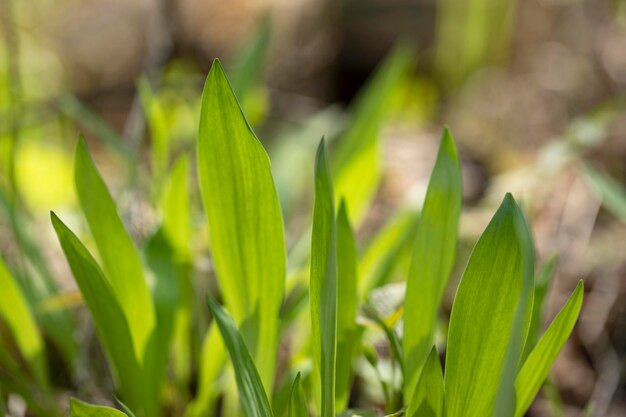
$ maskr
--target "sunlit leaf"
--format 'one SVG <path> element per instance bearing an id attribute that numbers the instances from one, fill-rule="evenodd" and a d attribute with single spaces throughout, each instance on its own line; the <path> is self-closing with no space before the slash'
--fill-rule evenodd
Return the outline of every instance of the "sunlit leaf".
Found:
<path id="1" fill-rule="evenodd" d="M 298 373 L 293 383 L 290 396 L 288 417 L 308 417 L 308 413 L 305 399 L 300 380 L 302 374 Z"/>
<path id="2" fill-rule="evenodd" d="M 345 202 L 342 199 L 337 216 L 337 318 L 337 346 L 336 389 L 336 411 L 341 412 L 347 404 L 349 397 L 352 379 L 352 364 L 356 349 L 359 344 L 361 332 L 356 323 L 357 303 L 357 252 L 356 243 L 347 213 Z"/>
<path id="3" fill-rule="evenodd" d="M 125 399 L 132 407 L 136 408 L 142 404 L 143 386 L 140 367 L 134 353 L 132 335 L 124 313 L 118 302 L 111 284 L 105 277 L 103 272 L 95 260 L 82 243 L 71 231 L 55 214 L 51 212 L 51 220 L 74 277 L 93 319 L 99 338 L 113 365 L 114 374 L 119 383 Z"/>
<path id="4" fill-rule="evenodd" d="M 244 338 L 250 347 L 267 391 L 271 393 L 274 376 L 278 330 L 278 314 L 284 289 L 286 262 L 284 235 L 280 207 L 271 174 L 269 160 L 265 151 L 248 124 L 242 112 L 219 62 L 216 59 L 207 78 L 203 94 L 198 145 L 198 165 L 200 188 L 209 226 L 212 253 L 217 277 L 227 306 L 240 326 Z"/>
<path id="5" fill-rule="evenodd" d="M 324 139 L 323 138 L 317 152 L 315 174 L 315 197 L 311 248 L 310 297 L 312 328 L 312 344 L 315 364 L 319 372 L 319 380 L 321 388 L 321 417 L 335 417 L 335 391 L 337 340 L 337 261 L 336 257 L 337 235 L 333 192 Z"/>
<path id="6" fill-rule="evenodd" d="M 70 399 L 70 412 L 69 417 L 128 417 L 126 414 L 116 409 L 110 407 L 93 405 L 83 402 L 74 398 Z"/>
<path id="7" fill-rule="evenodd" d="M 443 375 L 436 347 L 433 346 L 424 365 L 417 383 L 416 388 L 412 396 L 408 399 L 409 403 L 406 413 L 407 417 L 443 417 L 444 399 Z"/>
<path id="8" fill-rule="evenodd" d="M 423 364 L 433 344 L 440 304 L 452 269 L 456 253 L 458 225 L 462 199 L 460 167 L 455 146 L 450 132 L 446 129 L 443 134 L 439 150 L 430 180 L 414 243 L 405 296 L 403 344 L 405 369 L 404 395 L 406 402 L 414 390 Z"/>
<path id="9" fill-rule="evenodd" d="M 84 139 L 80 138 L 77 144 L 75 154 L 75 183 L 81 207 L 93 236 L 101 258 L 106 277 L 124 314 L 132 335 L 134 351 L 138 362 L 142 362 L 146 345 L 155 325 L 155 314 L 138 253 L 117 212 L 114 201 L 91 159 Z"/>
<path id="10" fill-rule="evenodd" d="M 529 260 L 527 244 L 531 239 L 522 214 L 512 195 L 508 194 L 474 248 L 458 288 L 451 314 L 447 349 L 445 375 L 446 409 L 447 417 L 492 416 L 496 396 L 509 351 L 515 325 L 515 318 L 519 303 L 532 303 L 531 296 L 526 300 L 521 299 L 525 281 L 533 278 L 524 273 L 533 267 L 526 264 Z M 530 307 L 523 319 L 520 356 L 530 320 Z"/>
<path id="11" fill-rule="evenodd" d="M 522 417 L 532 402 L 548 374 L 552 365 L 571 333 L 580 311 L 582 305 L 584 290 L 583 282 L 580 281 L 570 298 L 541 338 L 524 363 L 517 377 L 515 384 L 517 396 L 517 405 L 515 413 L 515 417 Z"/>

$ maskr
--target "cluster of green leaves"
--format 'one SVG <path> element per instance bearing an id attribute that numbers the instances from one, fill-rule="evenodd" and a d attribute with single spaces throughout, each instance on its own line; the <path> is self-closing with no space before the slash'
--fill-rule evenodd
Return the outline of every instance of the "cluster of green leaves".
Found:
<path id="1" fill-rule="evenodd" d="M 199 188 L 208 226 L 208 235 L 214 270 L 225 309 L 210 296 L 207 303 L 213 319 L 197 356 L 198 378 L 196 397 L 186 406 L 186 416 L 214 415 L 221 396 L 223 414 L 253 417 L 351 414 L 348 407 L 356 365 L 363 356 L 376 368 L 379 359 L 364 335 L 372 330 L 371 322 L 382 329 L 392 348 L 391 367 L 401 369 L 400 387 L 384 380 L 388 412 L 405 408 L 409 417 L 522 416 L 541 387 L 557 354 L 571 333 L 582 304 L 582 282 L 542 336 L 538 332 L 550 270 L 535 283 L 534 247 L 526 221 L 512 196 L 507 195 L 474 248 L 456 291 L 445 343 L 436 344 L 443 298 L 455 263 L 462 196 L 460 167 L 453 137 L 445 129 L 421 213 L 399 213 L 360 254 L 353 230 L 361 223 L 380 180 L 378 133 L 390 92 L 410 61 L 402 46 L 392 53 L 360 100 L 354 113 L 354 121 L 337 146 L 337 158 L 329 159 L 326 140 L 319 144 L 314 167 L 315 193 L 310 240 L 303 239 L 295 246 L 306 249 L 307 256 L 294 256 L 292 270 L 287 269 L 288 256 L 280 200 L 267 153 L 250 126 L 218 60 L 213 64 L 203 91 L 197 150 Z M 187 159 L 183 156 L 166 175 L 169 156 L 164 138 L 152 156 L 160 185 L 158 192 L 162 222 L 141 248 L 136 246 L 117 211 L 116 204 L 92 160 L 83 139 L 76 146 L 74 165 L 76 193 L 95 248 L 80 238 L 53 212 L 52 224 L 97 331 L 127 415 L 162 416 L 169 359 L 173 357 L 175 379 L 182 388 L 173 395 L 187 395 L 192 365 L 190 354 L 194 286 L 191 277 L 193 258 Z M 30 306 L 9 270 L 0 264 L 0 314 L 44 397 L 49 398 L 48 378 L 42 338 Z M 374 295 L 398 273 L 407 277 L 404 301 L 384 314 L 372 307 Z M 122 411 L 71 401 L 70 416 L 123 415 Z M 151 108 L 149 88 L 143 85 L 143 97 L 153 117 L 153 129 L 161 125 L 158 106 Z M 279 342 L 294 333 L 290 355 L 278 355 Z M 0 349 L 2 369 L 20 366 Z M 28 396 L 28 389 L 5 384 L 0 387 Z M 249 89 L 245 71 L 239 89 Z M 278 357 L 288 371 L 278 372 Z M 444 375 L 439 357 L 446 353 Z"/>

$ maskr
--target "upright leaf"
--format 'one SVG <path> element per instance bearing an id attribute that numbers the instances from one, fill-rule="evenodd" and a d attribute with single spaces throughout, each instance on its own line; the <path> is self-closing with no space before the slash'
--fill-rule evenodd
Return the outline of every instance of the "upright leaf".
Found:
<path id="1" fill-rule="evenodd" d="M 314 207 L 311 252 L 310 287 L 310 297 L 312 328 L 312 342 L 315 364 L 319 372 L 321 388 L 321 417 L 335 417 L 335 386 L 337 342 L 337 271 L 336 248 L 336 225 L 333 192 L 324 139 L 322 139 L 316 155 L 315 184 L 315 200 Z"/>
<path id="2" fill-rule="evenodd" d="M 474 248 L 458 288 L 451 314 L 446 362 L 445 383 L 447 417 L 490 416 L 493 412 L 495 402 L 515 325 L 515 318 L 522 295 L 525 279 L 533 279 L 524 272 L 530 270 L 527 243 L 531 240 L 525 224 L 522 213 L 511 195 L 508 194 Z M 521 347 L 527 334 L 530 318 L 530 308 L 523 320 Z M 523 302 L 531 303 L 533 299 L 529 298 Z"/>
<path id="3" fill-rule="evenodd" d="M 209 225 L 212 253 L 217 277 L 227 306 L 241 329 L 244 338 L 251 349 L 267 391 L 272 392 L 276 354 L 278 327 L 278 313 L 284 289 L 286 262 L 284 236 L 281 212 L 270 170 L 270 163 L 265 151 L 248 124 L 242 112 L 219 62 L 216 59 L 207 78 L 203 94 L 198 144 L 198 167 L 201 193 Z"/>
<path id="4" fill-rule="evenodd" d="M 440 147 L 430 180 L 422 212 L 418 224 L 407 282 L 405 301 L 403 343 L 405 370 L 404 397 L 406 402 L 413 393 L 424 362 L 433 344 L 440 304 L 453 266 L 457 243 L 457 232 L 462 200 L 460 167 L 455 146 L 449 131 L 445 128 L 441 141 Z"/>
<path id="5" fill-rule="evenodd" d="M 78 198 L 101 257 L 106 277 L 125 316 L 131 332 L 136 359 L 141 363 L 148 340 L 155 325 L 155 313 L 143 272 L 138 252 L 126 230 L 116 210 L 115 203 L 90 156 L 82 136 L 77 143 L 75 154 L 75 180 Z"/>
<path id="6" fill-rule="evenodd" d="M 308 417 L 308 413 L 305 399 L 303 391 L 300 383 L 301 375 L 302 374 L 298 373 L 294 382 L 292 386 L 290 398 L 289 403 L 289 410 L 288 417 Z"/>
<path id="7" fill-rule="evenodd" d="M 124 313 L 118 302 L 110 283 L 94 259 L 82 243 L 71 231 L 55 214 L 51 212 L 51 220 L 62 248 L 77 284 L 90 311 L 100 340 L 112 363 L 115 377 L 119 384 L 125 400 L 135 409 L 141 407 L 143 402 L 142 395 L 143 386 L 140 367 L 134 353 L 132 335 Z"/>
<path id="8" fill-rule="evenodd" d="M 580 281 L 570 298 L 541 338 L 524 363 L 516 379 L 515 384 L 517 399 L 517 405 L 514 417 L 522 417 L 529 407 L 547 376 L 552 365 L 572 331 L 581 309 L 584 291 L 584 284 Z"/>
<path id="9" fill-rule="evenodd" d="M 273 417 L 273 415 L 268 399 L 258 372 L 242 337 L 238 331 L 233 321 L 223 308 L 214 301 L 207 297 L 208 305 L 213 317 L 219 328 L 222 338 L 230 356 L 234 369 L 242 408 L 246 417 Z"/>
<path id="10" fill-rule="evenodd" d="M 443 376 L 438 354 L 435 346 L 433 346 L 427 358 L 413 394 L 409 399 L 409 403 L 406 413 L 406 417 L 443 417 L 444 399 L 444 393 Z"/>
<path id="11" fill-rule="evenodd" d="M 12 334 L 19 350 L 23 357 L 27 362 L 34 376 L 37 383 L 45 389 L 48 384 L 47 365 L 46 361 L 43 341 L 27 301 L 13 276 L 10 272 L 1 257 L 0 259 L 0 322 L 4 322 Z"/>
<path id="12" fill-rule="evenodd" d="M 81 401 L 74 398 L 70 399 L 70 412 L 69 417 L 128 417 L 126 414 L 116 409 L 110 407 L 93 405 Z"/>
<path id="13" fill-rule="evenodd" d="M 345 201 L 341 200 L 337 218 L 337 338 L 336 403 L 337 412 L 341 412 L 346 406 L 349 398 L 352 376 L 352 364 L 356 349 L 360 341 L 360 330 L 356 323 L 357 303 L 357 250 L 354 235 L 348 217 Z"/>

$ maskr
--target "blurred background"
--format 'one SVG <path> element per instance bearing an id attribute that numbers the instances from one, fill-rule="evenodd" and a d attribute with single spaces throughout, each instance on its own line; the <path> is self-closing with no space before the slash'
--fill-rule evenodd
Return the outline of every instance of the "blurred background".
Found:
<path id="1" fill-rule="evenodd" d="M 79 305 L 73 281 L 49 224 L 48 211 L 54 209 L 82 230 L 73 190 L 72 153 L 79 132 L 83 133 L 134 237 L 140 242 L 154 226 L 156 189 L 175 157 L 195 149 L 202 84 L 214 58 L 221 59 L 252 125 L 269 153 L 284 212 L 291 259 L 298 256 L 298 239 L 307 228 L 310 215 L 314 149 L 323 134 L 332 140 L 348 127 L 355 112 L 370 112 L 381 121 L 376 130 L 381 177 L 371 207 L 363 211 L 358 236 L 363 247 L 394 212 L 421 206 L 443 126 L 449 126 L 457 142 L 463 168 L 464 196 L 458 276 L 471 248 L 507 190 L 520 200 L 534 232 L 539 265 L 556 258 L 556 271 L 545 314 L 551 320 L 581 277 L 585 280 L 586 296 L 580 321 L 552 371 L 550 381 L 530 411 L 530 416 L 626 416 L 626 1 L 617 0 L 0 0 L 0 252 L 13 269 L 29 268 L 55 282 L 60 291 L 48 304 Z M 371 76 L 386 58 L 401 55 L 408 64 L 384 95 L 384 109 L 359 107 Z M 203 217 L 198 203 L 194 215 L 200 229 Z M 206 267 L 202 259 L 195 266 L 200 277 Z M 195 245 L 206 246 L 201 232 Z M 24 247 L 31 251 L 24 266 Z M 445 307 L 449 310 L 453 296 L 451 292 Z"/>

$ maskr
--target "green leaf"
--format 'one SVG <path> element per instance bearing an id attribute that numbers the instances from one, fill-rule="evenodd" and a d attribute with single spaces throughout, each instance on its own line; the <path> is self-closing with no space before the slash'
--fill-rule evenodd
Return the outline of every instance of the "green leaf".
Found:
<path id="1" fill-rule="evenodd" d="M 448 345 L 446 361 L 445 384 L 447 417 L 492 416 L 503 371 L 509 357 L 511 342 L 515 328 L 515 319 L 520 303 L 532 303 L 532 297 L 522 301 L 524 281 L 533 278 L 526 271 L 532 271 L 532 265 L 528 265 L 529 260 L 528 251 L 529 233 L 522 214 L 513 197 L 508 194 L 474 248 L 458 288 L 452 310 L 448 335 Z M 523 321 L 520 351 L 525 339 L 530 319 L 530 307 Z"/>
<path id="2" fill-rule="evenodd" d="M 517 398 L 516 417 L 521 417 L 526 412 L 547 376 L 552 365 L 572 331 L 581 309 L 584 291 L 584 284 L 580 281 L 568 301 L 555 318 L 545 333 L 541 338 L 524 363 L 516 379 L 515 384 Z"/>
<path id="3" fill-rule="evenodd" d="M 91 313 L 99 338 L 112 363 L 114 373 L 126 401 L 134 408 L 139 408 L 143 402 L 142 397 L 143 382 L 141 380 L 141 370 L 134 353 L 132 336 L 124 313 L 118 302 L 110 282 L 105 278 L 104 274 L 95 260 L 82 243 L 71 231 L 55 214 L 51 212 L 51 220 L 65 255 L 84 300 Z"/>
<path id="4" fill-rule="evenodd" d="M 47 366 L 44 348 L 44 344 L 27 301 L 22 292 L 15 279 L 1 258 L 0 259 L 0 311 L 0 321 L 4 322 L 10 330 L 23 358 L 25 358 L 38 384 L 46 389 L 48 385 L 48 379 Z M 0 348 L 9 348 L 5 346 Z"/>
<path id="5" fill-rule="evenodd" d="M 70 399 L 70 412 L 69 417 L 128 417 L 126 414 L 116 409 L 110 407 L 93 405 L 83 402 L 74 398 Z"/>
<path id="6" fill-rule="evenodd" d="M 93 236 L 101 258 L 105 275 L 124 314 L 132 335 L 134 352 L 139 363 L 142 362 L 146 345 L 155 325 L 155 316 L 154 309 L 143 273 L 139 255 L 118 214 L 113 200 L 105 184 L 93 163 L 83 137 L 77 143 L 75 154 L 75 182 L 79 202 Z"/>
<path id="7" fill-rule="evenodd" d="M 201 193 L 209 225 L 212 252 L 216 273 L 226 304 L 241 329 L 244 338 L 250 347 L 267 391 L 272 392 L 275 367 L 278 331 L 278 314 L 284 290 L 286 263 L 284 235 L 281 212 L 270 170 L 270 164 L 267 154 L 249 126 L 242 112 L 219 62 L 216 59 L 207 78 L 203 93 L 198 144 L 198 168 Z"/>
<path id="8" fill-rule="evenodd" d="M 305 399 L 303 391 L 300 383 L 301 375 L 302 374 L 298 373 L 294 381 L 291 391 L 290 399 L 289 404 L 289 412 L 288 417 L 308 417 L 308 413 Z"/>
<path id="9" fill-rule="evenodd" d="M 435 346 L 433 346 L 429 354 L 417 383 L 415 391 L 410 399 L 406 413 L 406 417 L 443 417 L 444 399 L 444 393 L 443 376 L 438 354 Z"/>
<path id="10" fill-rule="evenodd" d="M 336 224 L 333 193 L 324 139 L 322 139 L 317 152 L 315 174 L 315 198 L 313 218 L 311 253 L 310 286 L 310 298 L 312 329 L 312 342 L 315 365 L 319 371 L 321 391 L 321 417 L 335 417 L 335 387 L 337 343 L 337 279 Z"/>
<path id="11" fill-rule="evenodd" d="M 336 402 L 337 412 L 341 412 L 346 407 L 349 397 L 352 379 L 352 364 L 360 338 L 361 331 L 356 322 L 357 307 L 357 250 L 354 235 L 349 221 L 345 202 L 342 199 L 337 216 L 337 335 Z"/>
<path id="12" fill-rule="evenodd" d="M 237 330 L 234 322 L 222 307 L 208 297 L 207 302 L 210 310 L 222 336 L 225 345 L 229 353 L 235 372 L 236 379 L 240 397 L 240 402 L 246 417 L 273 417 L 273 415 L 268 399 L 261 380 L 251 356 L 241 335 Z"/>
<path id="13" fill-rule="evenodd" d="M 412 62 L 412 54 L 410 48 L 403 44 L 399 44 L 388 56 L 365 88 L 357 97 L 351 126 L 339 140 L 340 145 L 337 151 L 337 157 L 332 161 L 335 169 L 336 198 L 345 198 L 350 211 L 349 215 L 356 226 L 360 225 L 379 184 L 382 172 L 380 152 L 380 145 L 378 140 L 380 127 L 389 109 L 389 102 L 393 92 Z"/>
<path id="14" fill-rule="evenodd" d="M 405 369 L 404 397 L 406 402 L 414 391 L 423 364 L 433 344 L 439 309 L 453 265 L 457 247 L 457 233 L 462 199 L 460 167 L 455 146 L 449 131 L 445 128 L 441 141 L 440 147 L 430 180 L 414 243 L 406 290 L 404 316 L 403 346 Z"/>

